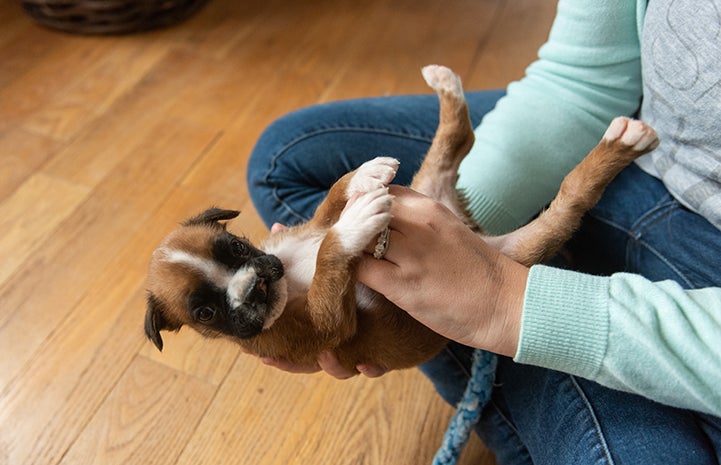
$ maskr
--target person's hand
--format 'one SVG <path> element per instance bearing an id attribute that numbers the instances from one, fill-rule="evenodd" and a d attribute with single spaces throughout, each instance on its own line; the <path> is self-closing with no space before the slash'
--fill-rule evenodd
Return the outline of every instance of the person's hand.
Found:
<path id="1" fill-rule="evenodd" d="M 349 370 L 340 364 L 336 355 L 333 351 L 327 350 L 318 355 L 317 363 L 305 364 L 292 363 L 282 359 L 264 358 L 260 358 L 263 363 L 290 373 L 295 373 L 306 374 L 315 373 L 321 370 L 330 375 L 340 380 L 348 379 L 359 374 L 359 373 L 371 378 L 382 376 L 386 372 L 382 368 L 368 364 L 361 364 L 357 365 L 355 370 Z"/>
<path id="2" fill-rule="evenodd" d="M 528 269 L 501 254 L 489 246 L 443 205 L 408 188 L 391 185 L 391 192 L 395 197 L 392 209 L 391 231 L 387 253 L 381 261 L 367 254 L 360 262 L 359 280 L 380 293 L 428 327 L 446 337 L 464 344 L 511 356 L 515 355 L 518 342 L 522 305 Z"/>

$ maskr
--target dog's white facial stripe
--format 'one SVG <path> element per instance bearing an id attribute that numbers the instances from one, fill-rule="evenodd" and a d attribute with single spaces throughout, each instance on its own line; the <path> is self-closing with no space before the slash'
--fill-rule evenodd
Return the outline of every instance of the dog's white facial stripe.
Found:
<path id="1" fill-rule="evenodd" d="M 186 266 L 202 274 L 205 278 L 219 289 L 225 289 L 227 302 L 234 308 L 239 307 L 244 302 L 248 295 L 252 290 L 252 285 L 257 278 L 255 270 L 251 267 L 243 267 L 235 271 L 230 270 L 212 260 L 194 255 L 185 251 L 173 249 L 160 249 L 160 252 L 163 256 L 162 261 Z"/>
<path id="2" fill-rule="evenodd" d="M 225 289 L 228 285 L 233 277 L 233 273 L 224 267 L 212 260 L 202 257 L 197 256 L 181 250 L 171 249 L 158 249 L 163 256 L 162 260 L 169 263 L 184 265 L 202 274 L 206 279 L 214 284 L 221 289 Z"/>
<path id="3" fill-rule="evenodd" d="M 227 299 L 229 304 L 234 308 L 239 307 L 244 302 L 248 295 L 252 290 L 252 285 L 257 278 L 256 272 L 251 268 L 246 267 L 240 269 L 233 274 L 227 286 Z"/>

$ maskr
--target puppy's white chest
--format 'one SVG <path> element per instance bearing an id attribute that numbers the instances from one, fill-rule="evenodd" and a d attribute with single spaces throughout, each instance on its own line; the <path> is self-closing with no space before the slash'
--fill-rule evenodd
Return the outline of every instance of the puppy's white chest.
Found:
<path id="1" fill-rule="evenodd" d="M 288 235 L 281 240 L 273 242 L 264 247 L 264 252 L 277 256 L 281 261 L 285 269 L 285 277 L 288 283 L 288 291 L 290 299 L 306 294 L 315 273 L 316 265 L 316 259 L 324 234 L 314 233 L 300 236 Z"/>

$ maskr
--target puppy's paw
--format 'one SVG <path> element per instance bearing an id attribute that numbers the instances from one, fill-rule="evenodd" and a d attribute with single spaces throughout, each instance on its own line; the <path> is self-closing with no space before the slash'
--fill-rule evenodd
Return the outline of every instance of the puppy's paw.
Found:
<path id="1" fill-rule="evenodd" d="M 447 93 L 461 97 L 463 96 L 463 89 L 461 79 L 450 69 L 446 67 L 438 65 L 429 65 L 422 68 L 422 74 L 428 85 L 439 93 Z"/>
<path id="2" fill-rule="evenodd" d="M 349 198 L 356 194 L 370 192 L 386 186 L 392 181 L 396 174 L 399 165 L 399 161 L 393 158 L 387 157 L 378 157 L 365 163 L 358 168 L 348 184 L 347 193 L 347 197 Z"/>
<path id="3" fill-rule="evenodd" d="M 360 254 L 367 245 L 389 224 L 391 217 L 392 194 L 390 195 L 387 187 L 380 187 L 361 196 L 345 209 L 341 216 L 332 229 L 336 232 L 345 250 L 352 254 Z"/>
<path id="4" fill-rule="evenodd" d="M 637 152 L 648 152 L 654 149 L 658 146 L 659 142 L 657 135 L 654 129 L 642 121 L 638 120 L 634 120 L 626 117 L 617 117 L 612 121 L 603 137 L 604 140 L 610 143 L 618 143 Z"/>

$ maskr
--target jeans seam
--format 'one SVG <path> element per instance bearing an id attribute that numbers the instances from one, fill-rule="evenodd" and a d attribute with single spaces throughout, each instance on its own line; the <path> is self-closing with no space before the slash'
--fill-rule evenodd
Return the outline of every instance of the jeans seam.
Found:
<path id="1" fill-rule="evenodd" d="M 466 381 L 470 380 L 471 376 L 471 372 L 459 357 L 457 357 L 455 353 L 447 346 L 444 349 L 452 359 L 455 364 L 461 369 L 466 377 Z"/>
<path id="2" fill-rule="evenodd" d="M 286 144 L 271 157 L 268 169 L 263 177 L 263 181 L 267 184 L 272 184 L 271 192 L 275 201 L 290 214 L 302 221 L 309 220 L 296 211 L 286 202 L 281 197 L 278 193 L 276 184 L 270 182 L 270 178 L 277 165 L 277 160 L 292 147 L 296 145 L 304 140 L 324 134 L 338 132 L 366 132 L 406 138 L 423 142 L 432 143 L 432 138 L 415 135 L 398 131 L 368 127 L 350 127 L 337 126 L 316 130 L 311 132 L 307 132 L 300 136 L 293 139 Z"/>
<path id="3" fill-rule="evenodd" d="M 519 439 L 521 443 L 524 447 L 524 449 L 527 449 L 525 445 L 521 439 L 520 433 L 512 422 L 503 412 L 496 402 L 491 399 L 490 403 L 501 419 L 509 428 Z"/>
<path id="4" fill-rule="evenodd" d="M 579 396 L 585 407 L 593 423 L 594 429 L 600 445 L 602 447 L 605 458 L 608 465 L 614 465 L 614 461 L 611 455 L 608 445 L 597 417 L 589 400 L 585 393 L 577 381 L 574 376 L 569 375 L 571 382 Z"/>
<path id="5" fill-rule="evenodd" d="M 650 210 L 632 225 L 630 230 L 613 221 L 607 219 L 599 215 L 594 215 L 595 219 L 611 227 L 623 232 L 637 244 L 650 252 L 673 271 L 689 287 L 693 287 L 692 281 L 687 278 L 684 273 L 671 262 L 662 254 L 647 242 L 641 239 L 642 235 L 641 232 L 647 228 L 655 224 L 664 216 L 659 213 L 665 210 L 673 209 L 677 207 L 677 201 L 658 203 L 654 208 Z M 629 255 L 630 251 L 626 251 L 626 263 L 631 261 Z M 639 231 L 638 233 L 633 231 Z"/>
<path id="6" fill-rule="evenodd" d="M 678 277 L 684 281 L 686 287 L 691 288 L 695 287 L 692 281 L 687 278 L 682 271 L 678 268 L 653 247 L 645 241 L 638 241 L 638 244 L 642 246 L 651 253 L 672 270 Z"/>
<path id="7" fill-rule="evenodd" d="M 678 203 L 674 199 L 668 200 L 667 198 L 671 196 L 665 196 L 667 197 L 658 202 L 654 207 L 642 216 L 631 226 L 632 230 L 637 230 L 642 231 L 656 224 L 659 220 L 666 215 L 662 214 L 669 210 L 677 208 Z"/>
<path id="8" fill-rule="evenodd" d="M 608 219 L 601 215 L 592 212 L 591 215 L 597 220 L 618 230 L 623 232 L 633 239 L 638 239 L 639 236 L 634 231 L 646 229 L 649 225 L 650 227 L 658 221 L 660 211 L 669 209 L 671 207 L 675 207 L 676 203 L 672 201 L 657 205 L 647 212 L 640 218 L 629 228 L 624 227 L 618 223 Z"/>

